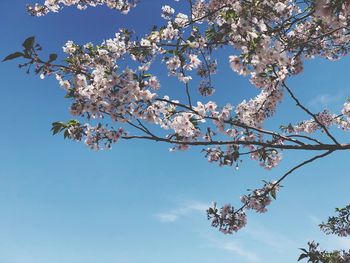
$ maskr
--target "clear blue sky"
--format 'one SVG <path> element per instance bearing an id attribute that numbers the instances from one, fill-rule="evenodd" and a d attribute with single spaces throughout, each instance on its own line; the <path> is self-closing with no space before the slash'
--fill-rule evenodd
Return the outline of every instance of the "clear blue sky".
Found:
<path id="1" fill-rule="evenodd" d="M 273 180 L 309 154 L 285 152 L 283 161 L 280 167 L 270 172 L 261 169 L 256 163 L 245 162 L 239 171 L 229 168 L 220 168 L 205 161 L 198 148 L 182 153 L 169 153 L 167 145 L 140 141 L 124 142 L 114 146 L 111 151 L 93 152 L 82 144 L 65 140 L 60 136 L 52 136 L 50 132 L 51 122 L 69 119 L 68 109 L 69 103 L 54 79 L 41 80 L 33 75 L 27 75 L 16 67 L 16 62 L 0 63 L 1 85 L 0 210 L 0 263 L 165 263 L 253 262 L 286 263 L 295 262 L 299 253 L 298 248 L 306 245 L 307 241 L 317 239 L 324 248 L 350 248 L 350 240 L 325 237 L 319 231 L 316 225 L 333 213 L 333 208 L 350 202 L 349 152 L 338 153 L 302 169 L 287 179 L 277 201 L 271 205 L 269 213 L 261 215 L 249 213 L 248 226 L 238 234 L 225 236 L 210 227 L 204 210 L 211 201 L 239 203 L 239 197 L 248 188 L 259 187 L 262 180 Z M 26 0 L 0 0 L 0 7 L 0 58 L 18 50 L 23 40 L 34 34 L 47 52 L 60 51 L 66 40 L 73 40 L 79 43 L 91 42 L 98 43 L 113 36 L 119 27 L 130 27 L 141 33 L 160 21 L 159 11 L 162 4 L 173 1 L 145 0 L 126 17 L 104 7 L 78 11 L 74 8 L 66 8 L 59 14 L 51 14 L 42 18 L 33 18 L 25 13 Z M 304 74 L 290 81 L 292 88 L 314 112 L 326 106 L 339 111 L 344 100 L 350 96 L 349 79 L 350 58 L 346 58 L 338 62 L 332 63 L 320 59 L 307 63 Z M 257 92 L 246 80 L 238 77 L 228 69 L 227 60 L 220 63 L 215 100 L 237 102 Z M 287 118 L 294 121 L 303 116 L 287 99 L 274 120 L 269 122 L 268 126 L 277 127 Z M 167 82 L 169 92 L 176 88 L 176 81 Z M 345 142 L 349 142 L 350 134 L 343 134 L 340 138 Z M 166 79 L 164 72 L 161 78 Z"/>

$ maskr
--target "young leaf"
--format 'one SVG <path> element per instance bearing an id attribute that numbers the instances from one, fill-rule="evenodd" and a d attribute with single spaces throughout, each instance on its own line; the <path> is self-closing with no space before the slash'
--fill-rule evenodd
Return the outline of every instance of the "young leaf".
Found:
<path id="1" fill-rule="evenodd" d="M 142 75 L 142 78 L 148 78 L 154 76 L 151 74 L 146 74 Z"/>
<path id="2" fill-rule="evenodd" d="M 298 261 L 299 261 L 309 256 L 306 254 L 301 254 L 298 259 Z"/>
<path id="3" fill-rule="evenodd" d="M 49 61 L 47 62 L 51 62 L 56 60 L 57 58 L 57 54 L 53 53 L 49 55 Z"/>
<path id="4" fill-rule="evenodd" d="M 21 52 L 16 52 L 14 53 L 9 55 L 5 57 L 2 61 L 3 62 L 10 60 L 15 59 L 19 57 L 23 57 L 25 55 Z"/>
<path id="5" fill-rule="evenodd" d="M 270 193 L 273 199 L 276 200 L 276 191 L 274 188 Z"/>
<path id="6" fill-rule="evenodd" d="M 68 136 L 69 138 L 69 134 L 70 135 L 68 130 L 65 130 L 64 134 L 64 138 L 65 140 Z"/>
<path id="7" fill-rule="evenodd" d="M 27 38 L 22 45 L 26 50 L 31 50 L 29 49 L 33 48 L 35 40 L 35 37 L 33 36 L 28 38 Z"/>
<path id="8" fill-rule="evenodd" d="M 51 130 L 53 134 L 54 135 L 62 131 L 66 128 L 66 125 L 64 123 L 60 122 L 54 122 L 53 124 L 52 122 L 52 126 Z"/>

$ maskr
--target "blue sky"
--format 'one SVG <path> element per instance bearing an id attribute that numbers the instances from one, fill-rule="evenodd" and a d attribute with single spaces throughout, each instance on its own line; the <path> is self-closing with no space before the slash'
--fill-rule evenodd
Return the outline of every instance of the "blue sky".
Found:
<path id="1" fill-rule="evenodd" d="M 205 210 L 212 200 L 225 203 L 239 204 L 239 197 L 248 188 L 259 187 L 262 180 L 273 180 L 310 154 L 285 152 L 283 161 L 278 168 L 270 172 L 262 169 L 255 163 L 245 161 L 238 172 L 231 168 L 220 168 L 207 162 L 200 153 L 200 149 L 192 149 L 187 152 L 169 153 L 168 145 L 139 141 L 121 142 L 110 151 L 94 152 L 81 144 L 65 140 L 59 136 L 52 136 L 50 130 L 52 121 L 69 119 L 68 109 L 69 103 L 54 79 L 41 80 L 33 75 L 28 75 L 16 67 L 16 62 L 0 63 L 2 101 L 0 107 L 2 113 L 0 159 L 0 263 L 113 263 L 177 263 L 238 262 L 243 263 L 266 262 L 272 263 L 295 262 L 299 254 L 298 248 L 306 245 L 307 241 L 317 239 L 324 248 L 350 248 L 350 240 L 324 236 L 318 229 L 317 224 L 332 214 L 334 208 L 349 203 L 349 197 L 348 152 L 338 153 L 302 169 L 287 179 L 277 201 L 272 204 L 268 213 L 261 215 L 249 213 L 248 226 L 238 234 L 226 236 L 211 228 L 206 218 Z M 126 17 L 103 7 L 91 8 L 82 12 L 72 8 L 66 8 L 59 14 L 53 14 L 40 18 L 31 17 L 25 13 L 26 0 L 1 0 L 0 5 L 1 58 L 17 50 L 26 37 L 34 34 L 47 52 L 59 51 L 67 40 L 98 43 L 113 36 L 119 27 L 128 27 L 142 33 L 160 21 L 160 6 L 173 1 L 145 0 Z M 305 73 L 289 81 L 296 94 L 315 112 L 326 106 L 338 112 L 344 100 L 350 96 L 349 79 L 350 58 L 345 58 L 340 61 L 331 63 L 321 59 L 306 62 Z M 216 78 L 217 88 L 215 100 L 237 102 L 257 92 L 246 80 L 237 76 L 228 69 L 228 62 L 223 60 Z M 268 127 L 277 127 L 283 123 L 304 118 L 288 98 L 274 119 L 268 122 Z M 173 79 L 167 82 L 169 92 L 176 93 L 177 84 Z M 350 137 L 347 133 L 339 135 L 343 142 L 348 142 Z M 164 73 L 161 78 L 168 79 Z"/>

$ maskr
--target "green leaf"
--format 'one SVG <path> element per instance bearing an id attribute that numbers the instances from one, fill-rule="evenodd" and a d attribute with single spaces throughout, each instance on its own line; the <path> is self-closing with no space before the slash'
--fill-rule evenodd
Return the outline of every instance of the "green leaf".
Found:
<path id="1" fill-rule="evenodd" d="M 206 40 L 209 42 L 213 41 L 214 37 L 215 39 L 216 31 L 214 27 L 210 27 L 212 28 L 208 28 L 205 32 Z"/>
<path id="2" fill-rule="evenodd" d="M 176 50 L 168 50 L 165 52 L 173 55 L 178 55 L 178 51 Z"/>
<path id="3" fill-rule="evenodd" d="M 49 61 L 47 62 L 51 62 L 56 60 L 57 58 L 57 54 L 53 53 L 49 55 Z"/>
<path id="4" fill-rule="evenodd" d="M 227 14 L 224 14 L 226 20 L 229 19 L 233 19 L 237 18 L 237 15 L 235 11 L 231 9 L 232 10 L 229 10 L 225 13 Z"/>
<path id="5" fill-rule="evenodd" d="M 273 199 L 276 200 L 276 192 L 274 188 L 270 193 Z"/>
<path id="6" fill-rule="evenodd" d="M 73 98 L 74 96 L 75 90 L 72 88 L 71 88 L 67 91 L 67 95 L 66 93 L 65 98 Z"/>
<path id="7" fill-rule="evenodd" d="M 40 66 L 39 68 L 35 69 L 35 73 L 38 74 L 43 70 L 44 66 Z"/>
<path id="8" fill-rule="evenodd" d="M 28 38 L 23 42 L 22 46 L 27 50 L 31 50 L 29 49 L 33 48 L 35 40 L 35 38 L 36 37 L 32 36 Z"/>
<path id="9" fill-rule="evenodd" d="M 65 139 L 71 135 L 69 133 L 68 130 L 65 130 L 64 135 L 64 139 Z"/>
<path id="10" fill-rule="evenodd" d="M 75 120 L 69 120 L 67 123 L 67 125 L 71 126 L 75 126 L 80 125 L 79 121 Z"/>
<path id="11" fill-rule="evenodd" d="M 9 55 L 5 57 L 2 61 L 3 62 L 10 60 L 15 59 L 19 57 L 23 57 L 25 55 L 21 52 L 16 52 L 14 53 Z"/>
<path id="12" fill-rule="evenodd" d="M 151 74 L 146 74 L 142 75 L 142 78 L 148 78 L 154 76 Z"/>
<path id="13" fill-rule="evenodd" d="M 301 254 L 298 259 L 298 261 L 299 261 L 309 256 L 306 254 Z"/>
<path id="14" fill-rule="evenodd" d="M 298 248 L 301 250 L 306 253 L 308 253 L 306 249 L 302 248 Z"/>
<path id="15" fill-rule="evenodd" d="M 52 122 L 52 126 L 51 131 L 53 132 L 53 136 L 54 135 L 62 131 L 67 127 L 64 123 L 60 122 L 54 122 L 53 124 Z"/>

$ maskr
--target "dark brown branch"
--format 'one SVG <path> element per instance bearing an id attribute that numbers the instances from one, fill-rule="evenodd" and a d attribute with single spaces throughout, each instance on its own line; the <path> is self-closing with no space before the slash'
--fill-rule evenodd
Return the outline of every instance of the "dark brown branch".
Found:
<path id="1" fill-rule="evenodd" d="M 252 145 L 284 150 L 298 150 L 319 151 L 327 151 L 350 150 L 350 144 L 315 144 L 293 145 L 288 145 L 276 144 L 258 141 L 245 141 L 241 140 L 231 141 L 186 141 L 176 140 L 155 136 L 123 136 L 122 138 L 127 140 L 134 139 L 142 139 L 168 143 L 173 144 L 195 146 L 200 146 L 223 145 L 243 145 L 245 146 Z"/>
<path id="2" fill-rule="evenodd" d="M 286 84 L 283 80 L 283 85 L 286 89 L 290 95 L 293 100 L 295 101 L 297 106 L 299 107 L 309 115 L 312 116 L 315 121 L 325 132 L 328 136 L 335 144 L 340 145 L 340 143 L 333 137 L 324 124 L 323 124 L 318 120 L 317 116 L 310 111 L 304 106 L 300 103 L 299 99 L 297 98 L 296 97 L 291 90 Z"/>
<path id="3" fill-rule="evenodd" d="M 269 188 L 269 190 L 264 192 L 264 193 L 261 197 L 267 196 L 270 192 L 274 190 L 283 180 L 295 171 L 300 168 L 316 160 L 327 156 L 334 152 L 335 151 L 331 150 L 324 153 L 313 157 L 299 164 L 291 169 L 287 172 L 279 179 L 274 183 L 273 184 L 271 188 Z M 236 209 L 235 213 L 239 213 L 241 211 L 247 206 L 249 202 L 247 202 L 237 210 Z"/>
<path id="4" fill-rule="evenodd" d="M 285 137 L 292 138 L 294 137 L 298 138 L 302 138 L 315 142 L 319 144 L 323 144 L 323 143 L 316 139 L 312 138 L 308 136 L 302 135 L 289 135 Z"/>

